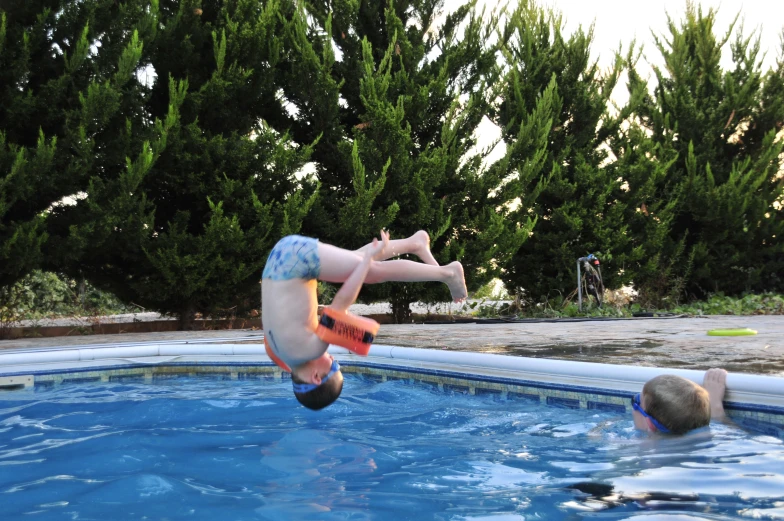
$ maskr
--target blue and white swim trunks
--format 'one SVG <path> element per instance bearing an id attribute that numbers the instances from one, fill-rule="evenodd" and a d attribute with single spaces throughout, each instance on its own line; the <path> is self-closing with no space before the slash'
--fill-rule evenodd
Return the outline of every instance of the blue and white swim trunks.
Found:
<path id="1" fill-rule="evenodd" d="M 320 272 L 320 260 L 318 254 L 318 240 L 298 235 L 290 235 L 281 239 L 273 248 L 269 255 L 261 279 L 280 280 L 288 280 L 298 278 L 306 280 L 317 279 Z"/>

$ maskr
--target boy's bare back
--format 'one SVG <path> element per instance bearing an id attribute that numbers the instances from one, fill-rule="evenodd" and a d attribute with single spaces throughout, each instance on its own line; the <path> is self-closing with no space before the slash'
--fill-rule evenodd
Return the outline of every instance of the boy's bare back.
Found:
<path id="1" fill-rule="evenodd" d="M 318 322 L 317 281 L 300 279 L 280 280 L 263 279 L 262 284 L 262 302 L 268 303 L 262 307 L 262 324 L 268 339 L 279 357 L 292 367 L 299 365 L 322 355 L 329 346 L 314 335 Z M 289 349 L 290 345 L 296 349 Z"/>

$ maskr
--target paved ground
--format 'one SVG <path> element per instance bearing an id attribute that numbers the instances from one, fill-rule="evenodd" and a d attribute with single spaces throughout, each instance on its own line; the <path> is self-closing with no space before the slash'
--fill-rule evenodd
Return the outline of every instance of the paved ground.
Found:
<path id="1" fill-rule="evenodd" d="M 376 342 L 413 347 L 424 347 L 457 350 L 466 350 L 534 357 L 629 365 L 702 369 L 720 366 L 730 371 L 764 374 L 784 377 L 784 316 L 766 316 L 738 317 L 724 316 L 699 318 L 661 318 L 603 321 L 563 322 L 565 321 L 504 324 L 408 325 L 382 327 Z M 707 336 L 709 329 L 746 327 L 757 330 L 758 335 L 741 337 L 723 337 Z"/>
<path id="2" fill-rule="evenodd" d="M 174 321 L 174 318 L 153 312 L 141 312 L 95 317 L 69 318 L 44 318 L 36 320 L 24 320 L 14 324 L 14 326 L 32 327 L 75 326 L 86 325 L 97 322 L 108 324 L 159 321 Z M 474 300 L 470 299 L 460 304 L 448 303 L 427 304 L 418 302 L 410 304 L 411 312 L 415 314 L 452 314 L 467 310 L 473 306 L 481 305 L 494 306 L 499 306 L 509 301 L 495 301 L 488 303 L 484 300 Z M 351 312 L 358 315 L 385 314 L 391 313 L 391 303 L 374 303 L 372 304 L 355 304 L 350 307 Z"/>
<path id="3" fill-rule="evenodd" d="M 632 365 L 702 369 L 719 366 L 733 372 L 757 373 L 784 377 L 784 316 L 759 316 L 741 317 L 724 316 L 697 318 L 662 318 L 601 321 L 566 321 L 497 323 L 383 325 L 376 343 L 426 348 L 489 352 L 522 356 Z M 220 339 L 230 342 L 241 337 L 252 336 L 251 342 L 262 342 L 262 330 L 235 330 L 151 333 L 111 335 L 77 336 L 0 341 L 0 349 L 85 345 L 85 344 Z M 757 330 L 758 335 L 743 337 L 714 337 L 706 335 L 709 329 L 745 327 Z"/>

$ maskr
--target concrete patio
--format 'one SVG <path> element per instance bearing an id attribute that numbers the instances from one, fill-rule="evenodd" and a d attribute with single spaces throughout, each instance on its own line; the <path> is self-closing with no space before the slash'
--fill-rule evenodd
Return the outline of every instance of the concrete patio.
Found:
<path id="1" fill-rule="evenodd" d="M 411 347 L 496 353 L 517 356 L 652 367 L 695 369 L 722 367 L 731 372 L 753 373 L 784 377 L 784 316 L 713 316 L 689 318 L 654 318 L 572 321 L 563 319 L 548 321 L 524 321 L 497 323 L 478 321 L 474 323 L 383 325 L 375 343 Z M 5 350 L 79 346 L 79 345 L 150 342 L 179 342 L 209 339 L 213 341 L 262 343 L 263 333 L 260 329 L 146 333 L 35 338 L 0 341 L 0 349 Z M 758 335 L 741 337 L 716 337 L 706 335 L 709 329 L 746 327 L 757 330 Z"/>

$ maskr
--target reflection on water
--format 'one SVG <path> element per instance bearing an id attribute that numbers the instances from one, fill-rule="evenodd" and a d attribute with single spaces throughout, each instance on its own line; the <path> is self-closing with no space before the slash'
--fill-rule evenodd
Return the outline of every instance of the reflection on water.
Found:
<path id="1" fill-rule="evenodd" d="M 280 519 L 467 520 L 580 519 L 596 515 L 606 519 L 689 519 L 780 518 L 784 507 L 784 445 L 780 439 L 755 434 L 732 425 L 717 424 L 680 437 L 645 435 L 634 430 L 630 415 L 549 407 L 487 395 L 475 396 L 435 392 L 429 387 L 398 381 L 378 383 L 349 374 L 342 397 L 336 405 L 317 413 L 301 408 L 292 398 L 289 383 L 179 379 L 145 385 L 81 384 L 34 392 L 0 394 L 0 491 L 5 499 L 3 518 L 68 519 Z"/>

